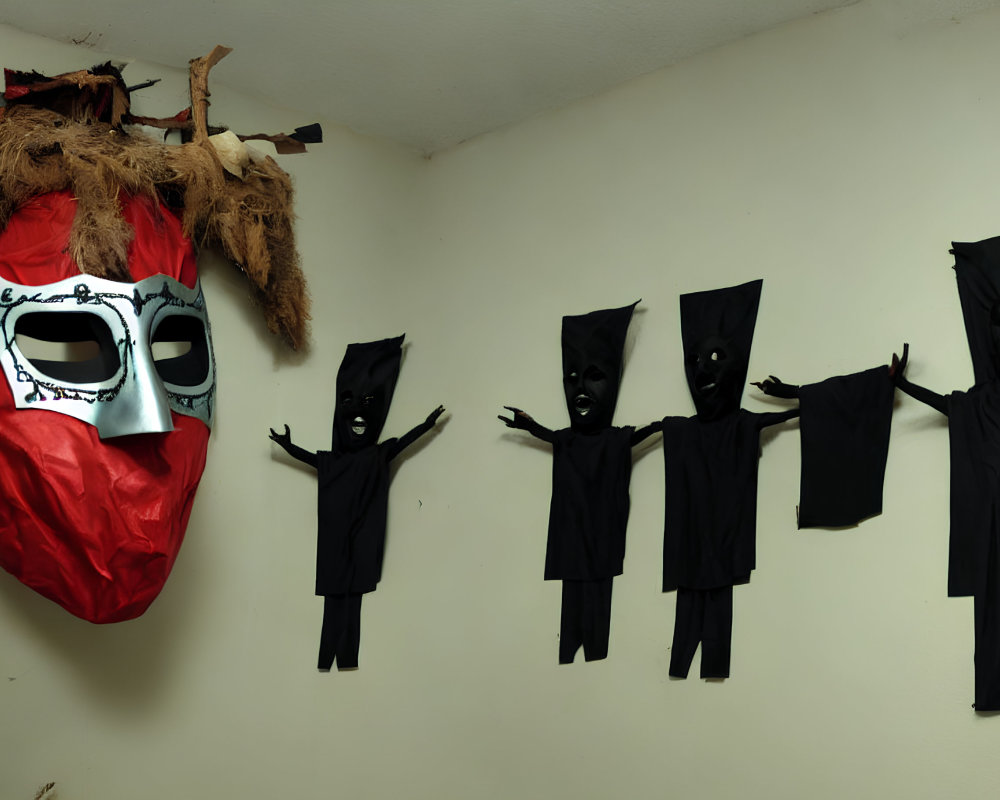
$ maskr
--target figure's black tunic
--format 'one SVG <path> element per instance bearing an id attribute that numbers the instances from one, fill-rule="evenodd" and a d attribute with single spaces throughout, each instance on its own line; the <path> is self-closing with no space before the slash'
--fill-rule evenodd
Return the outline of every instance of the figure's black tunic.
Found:
<path id="1" fill-rule="evenodd" d="M 663 590 L 685 589 L 711 589 L 748 582 L 755 563 L 756 513 L 760 431 L 765 427 L 788 419 L 787 413 L 755 413 L 740 409 L 715 421 L 702 421 L 697 417 L 666 417 L 663 421 L 663 447 L 665 462 L 665 518 L 663 564 Z"/>
<path id="2" fill-rule="evenodd" d="M 631 446 L 634 427 L 608 427 L 591 434 L 579 433 L 567 428 L 552 432 L 553 458 L 552 488 L 544 578 L 548 580 L 591 580 L 607 578 L 622 574 L 626 531 L 630 506 L 629 487 L 632 463 Z"/>
<path id="3" fill-rule="evenodd" d="M 316 595 L 350 594 L 373 592 L 380 579 L 384 552 L 389 482 L 389 465 L 397 440 L 391 439 L 354 453 L 318 452 L 318 525 Z"/>

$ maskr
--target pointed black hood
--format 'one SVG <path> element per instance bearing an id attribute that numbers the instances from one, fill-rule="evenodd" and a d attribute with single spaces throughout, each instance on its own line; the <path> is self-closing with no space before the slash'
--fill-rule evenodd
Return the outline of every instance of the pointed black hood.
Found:
<path id="1" fill-rule="evenodd" d="M 336 385 L 336 409 L 333 428 L 333 450 L 351 452 L 377 443 L 387 417 L 400 367 L 402 343 L 405 334 L 394 338 L 364 343 L 349 344 L 337 374 Z"/>
<path id="2" fill-rule="evenodd" d="M 1000 236 L 975 243 L 953 243 L 952 251 L 956 258 L 955 269 L 958 289 L 974 370 L 976 384 L 992 381 L 1000 377 Z"/>
<path id="3" fill-rule="evenodd" d="M 680 295 L 681 332 L 686 378 L 699 417 L 706 420 L 716 419 L 739 409 L 746 377 L 763 280 L 758 279 L 738 286 Z"/>
<path id="4" fill-rule="evenodd" d="M 562 344 L 564 388 L 572 429 L 584 431 L 597 430 L 611 425 L 615 409 L 623 366 L 625 338 L 636 303 L 620 308 L 594 311 L 584 315 L 564 316 L 562 320 Z"/>

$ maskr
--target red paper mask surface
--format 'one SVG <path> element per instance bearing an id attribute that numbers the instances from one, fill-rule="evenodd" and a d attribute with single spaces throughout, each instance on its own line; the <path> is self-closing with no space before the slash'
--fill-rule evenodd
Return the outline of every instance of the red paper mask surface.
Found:
<path id="1" fill-rule="evenodd" d="M 138 433 L 102 438 L 96 426 L 68 415 L 40 409 L 15 407 L 14 392 L 24 392 L 23 376 L 0 378 L 0 565 L 22 582 L 81 618 L 100 623 L 125 620 L 141 615 L 164 586 L 181 545 L 206 456 L 211 404 L 214 400 L 214 366 L 209 339 L 200 346 L 212 390 L 199 393 L 200 416 L 188 408 L 195 401 L 160 384 L 150 396 L 170 397 L 170 406 L 159 433 Z M 65 251 L 76 205 L 69 193 L 53 193 L 36 198 L 15 213 L 0 237 L 0 277 L 18 285 L 39 287 L 37 298 L 45 298 L 44 286 L 82 275 Z M 145 199 L 133 198 L 123 203 L 123 217 L 136 233 L 129 251 L 129 269 L 135 282 L 164 273 L 190 288 L 197 284 L 196 265 L 192 248 L 173 214 Z M 142 340 L 119 341 L 122 371 L 133 381 L 146 379 L 137 366 Z M 122 283 L 120 292 L 133 296 L 139 312 L 147 305 L 132 285 Z M 5 330 L 5 346 L 9 350 L 13 331 Z M 174 372 L 168 380 L 184 383 Z"/>

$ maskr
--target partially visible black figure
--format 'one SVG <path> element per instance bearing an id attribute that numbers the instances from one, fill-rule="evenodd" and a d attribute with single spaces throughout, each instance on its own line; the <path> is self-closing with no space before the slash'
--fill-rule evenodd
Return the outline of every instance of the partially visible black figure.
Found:
<path id="1" fill-rule="evenodd" d="M 890 434 L 894 388 L 889 368 L 884 365 L 854 374 L 832 377 L 820 382 L 801 386 L 786 384 L 774 376 L 752 384 L 769 396 L 799 399 L 801 470 L 799 502 L 797 512 L 798 528 L 853 526 L 868 518 L 881 513 L 884 481 Z"/>
<path id="2" fill-rule="evenodd" d="M 399 371 L 403 336 L 348 346 L 336 378 L 337 405 L 333 421 L 332 450 L 313 453 L 292 443 L 288 425 L 280 435 L 272 428 L 269 437 L 298 460 L 315 468 L 318 474 L 318 525 L 316 594 L 325 598 L 318 668 L 329 671 L 335 659 L 339 669 L 357 668 L 360 636 L 360 613 L 362 594 L 374 591 L 381 576 L 385 539 L 390 461 L 431 428 L 444 410 L 440 405 L 420 424 L 401 437 L 378 442 L 389 409 Z"/>
<path id="3" fill-rule="evenodd" d="M 541 425 L 521 409 L 505 405 L 512 417 L 498 416 L 509 427 L 525 430 L 553 446 L 552 488 L 544 578 L 563 581 L 559 655 L 559 663 L 571 663 L 582 645 L 586 662 L 606 658 L 608 649 L 613 577 L 622 574 L 630 500 L 629 489 L 632 462 L 631 449 L 658 428 L 655 424 L 637 431 L 632 427 L 612 427 L 622 371 L 625 336 L 636 303 L 626 307 L 562 317 L 563 382 L 571 427 L 553 431 Z"/>
<path id="4" fill-rule="evenodd" d="M 692 417 L 667 416 L 662 422 L 666 489 L 663 564 L 663 592 L 677 590 L 676 614 L 669 675 L 686 679 L 698 643 L 702 645 L 701 678 L 726 678 L 730 671 L 733 585 L 747 583 L 755 566 L 756 506 L 760 432 L 763 428 L 798 416 L 798 409 L 768 413 L 753 413 L 740 408 L 763 281 L 758 280 L 737 286 L 687 294 L 680 296 L 681 330 L 686 378 L 697 413 Z"/>
<path id="5" fill-rule="evenodd" d="M 1000 236 L 975 243 L 952 243 L 957 284 L 974 371 L 975 385 L 967 391 L 956 391 L 944 396 L 910 382 L 904 375 L 909 347 L 904 347 L 902 360 L 894 354 L 892 367 L 897 388 L 948 416 L 950 445 L 950 531 L 948 597 L 972 596 L 974 600 L 975 632 L 975 707 L 977 711 L 1000 711 L 1000 302 Z"/>

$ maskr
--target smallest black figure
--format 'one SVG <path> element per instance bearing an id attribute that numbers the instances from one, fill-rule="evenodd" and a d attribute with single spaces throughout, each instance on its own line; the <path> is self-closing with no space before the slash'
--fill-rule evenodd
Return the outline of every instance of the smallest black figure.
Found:
<path id="1" fill-rule="evenodd" d="M 656 430 L 656 424 L 642 429 L 612 427 L 622 371 L 625 336 L 636 303 L 622 308 L 596 311 L 583 315 L 562 317 L 562 341 L 564 388 L 571 423 L 569 429 L 548 430 L 519 408 L 506 406 L 513 416 L 498 418 L 509 427 L 525 430 L 553 446 L 552 490 L 544 578 L 563 581 L 559 663 L 571 663 L 582 644 L 586 662 L 606 658 L 608 648 L 613 577 L 622 573 L 630 500 L 631 448 Z"/>
<path id="2" fill-rule="evenodd" d="M 349 345 L 338 372 L 336 382 L 337 407 L 334 416 L 331 451 L 310 452 L 292 443 L 288 425 L 280 435 L 272 428 L 269 437 L 298 460 L 315 468 L 318 474 L 318 525 L 316 594 L 325 598 L 318 669 L 328 671 L 336 658 L 338 669 L 357 669 L 360 634 L 360 613 L 362 594 L 374 591 L 381 576 L 385 539 L 390 461 L 431 428 L 444 410 L 440 405 L 420 424 L 401 437 L 378 442 L 389 409 L 399 371 L 403 336 L 390 339 Z"/>

